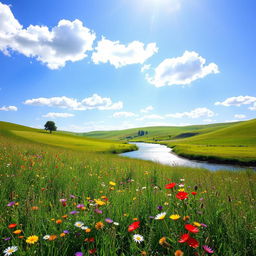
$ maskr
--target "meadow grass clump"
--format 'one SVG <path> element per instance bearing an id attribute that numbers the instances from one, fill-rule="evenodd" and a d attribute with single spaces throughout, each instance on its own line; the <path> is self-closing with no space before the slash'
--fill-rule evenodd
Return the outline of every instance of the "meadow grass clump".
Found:
<path id="1" fill-rule="evenodd" d="M 42 145 L 1 134 L 0 139 L 0 240 L 0 250 L 17 250 L 12 255 L 49 255 L 53 256 L 74 255 L 170 255 L 225 255 L 239 256 L 244 255 L 256 255 L 255 210 L 255 186 L 256 174 L 252 171 L 223 171 L 211 172 L 203 169 L 182 167 L 173 167 L 161 165 L 147 161 L 129 159 L 109 154 L 82 152 Z"/>

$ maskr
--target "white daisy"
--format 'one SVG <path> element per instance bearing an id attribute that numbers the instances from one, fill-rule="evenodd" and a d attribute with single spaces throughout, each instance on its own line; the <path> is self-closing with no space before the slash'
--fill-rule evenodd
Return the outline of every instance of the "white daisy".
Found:
<path id="1" fill-rule="evenodd" d="M 117 222 L 113 222 L 114 225 L 118 226 L 120 224 Z"/>
<path id="2" fill-rule="evenodd" d="M 45 240 L 48 240 L 50 237 L 50 235 L 46 235 L 42 238 Z"/>
<path id="3" fill-rule="evenodd" d="M 142 235 L 136 234 L 134 235 L 133 236 L 133 240 L 138 243 L 142 243 L 140 242 L 144 241 L 144 237 Z"/>
<path id="4" fill-rule="evenodd" d="M 166 212 L 162 212 L 162 213 L 157 214 L 155 218 L 157 220 L 163 220 L 165 217 L 166 216 Z"/>
<path id="5" fill-rule="evenodd" d="M 90 227 L 86 226 L 82 226 L 81 229 L 84 230 L 88 229 Z"/>
<path id="6" fill-rule="evenodd" d="M 79 221 L 74 224 L 77 228 L 78 227 L 81 228 L 84 224 L 85 223 Z"/>
<path id="7" fill-rule="evenodd" d="M 11 254 L 15 252 L 19 249 L 18 248 L 17 246 L 12 246 L 10 247 L 9 247 L 3 251 L 4 255 L 6 256 L 13 255 Z"/>

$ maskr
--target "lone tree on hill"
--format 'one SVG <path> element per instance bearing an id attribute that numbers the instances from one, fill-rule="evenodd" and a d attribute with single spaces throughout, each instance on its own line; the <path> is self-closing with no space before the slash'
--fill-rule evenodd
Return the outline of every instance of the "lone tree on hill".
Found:
<path id="1" fill-rule="evenodd" d="M 53 132 L 51 131 L 56 131 L 57 129 L 57 128 L 54 122 L 52 121 L 47 121 L 45 125 L 44 124 L 45 130 L 49 130 L 51 134 Z"/>

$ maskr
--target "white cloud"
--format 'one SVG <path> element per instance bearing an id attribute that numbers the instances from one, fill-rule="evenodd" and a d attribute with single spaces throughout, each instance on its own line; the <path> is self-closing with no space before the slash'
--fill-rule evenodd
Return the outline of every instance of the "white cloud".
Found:
<path id="1" fill-rule="evenodd" d="M 220 105 L 228 107 L 231 106 L 238 106 L 251 104 L 255 102 L 256 102 L 256 97 L 250 96 L 238 96 L 236 97 L 232 97 L 228 98 L 222 102 L 216 102 L 215 105 Z"/>
<path id="2" fill-rule="evenodd" d="M 46 98 L 40 97 L 42 98 L 29 99 L 24 102 L 24 104 L 29 105 L 40 106 L 57 107 L 66 109 L 79 110 L 90 110 L 94 109 L 103 110 L 115 110 L 122 109 L 123 105 L 124 104 L 120 101 L 113 103 L 111 99 L 106 97 L 102 97 L 97 94 L 93 94 L 92 96 L 84 99 L 82 101 L 78 101 L 78 100 L 73 98 L 69 98 L 65 96 L 59 97 Z"/>
<path id="3" fill-rule="evenodd" d="M 207 117 L 211 117 L 215 116 L 215 113 L 209 109 L 207 108 L 197 108 L 193 110 L 192 110 L 189 112 L 184 112 L 171 114 L 167 114 L 166 117 L 177 118 L 181 118 L 185 117 L 192 118 Z"/>
<path id="4" fill-rule="evenodd" d="M 142 66 L 141 71 L 142 72 L 143 72 L 150 69 L 151 67 L 151 65 L 150 64 L 146 64 Z"/>
<path id="5" fill-rule="evenodd" d="M 210 118 L 208 118 L 203 120 L 205 123 L 213 123 L 217 121 Z"/>
<path id="6" fill-rule="evenodd" d="M 146 108 L 140 110 L 141 113 L 147 113 L 155 109 L 154 108 L 154 107 L 150 105 L 151 106 L 147 106 Z"/>
<path id="7" fill-rule="evenodd" d="M 137 116 L 135 113 L 131 112 L 115 112 L 113 115 L 113 117 L 117 118 L 126 117 L 133 117 Z"/>
<path id="8" fill-rule="evenodd" d="M 238 119 L 242 119 L 246 118 L 246 115 L 242 114 L 236 114 L 235 113 L 234 118 Z"/>
<path id="9" fill-rule="evenodd" d="M 130 43 L 126 46 L 127 45 L 122 44 L 118 41 L 112 41 L 102 37 L 101 41 L 98 41 L 97 47 L 95 47 L 95 50 L 92 55 L 92 60 L 95 64 L 104 63 L 108 62 L 116 68 L 119 68 L 126 65 L 133 64 L 142 64 L 149 58 L 158 51 L 158 49 L 155 43 L 150 43 L 145 46 L 144 47 L 144 43 L 138 41 L 134 41 Z"/>
<path id="10" fill-rule="evenodd" d="M 215 63 L 211 63 L 205 66 L 206 60 L 197 53 L 193 51 L 191 52 L 185 51 L 181 57 L 173 58 L 166 59 L 163 61 L 155 68 L 153 76 L 150 76 L 147 72 L 146 77 L 147 81 L 157 87 L 160 87 L 168 85 L 184 85 L 189 84 L 193 81 L 206 76 L 213 73 L 214 74 L 219 73 L 219 68 Z"/>
<path id="11" fill-rule="evenodd" d="M 50 118 L 60 118 L 58 117 L 63 118 L 73 117 L 74 115 L 75 114 L 66 113 L 50 112 L 46 114 L 41 117 Z"/>
<path id="12" fill-rule="evenodd" d="M 86 52 L 92 50 L 93 41 L 96 39 L 95 33 L 83 25 L 81 21 L 77 19 L 73 21 L 63 19 L 58 22 L 58 25 L 50 29 L 46 26 L 31 25 L 26 28 L 24 28 L 14 16 L 9 6 L 0 3 L 0 15 L 1 19 L 0 28 L 0 51 L 7 55 L 10 55 L 12 50 L 18 52 L 28 57 L 34 57 L 39 61 L 47 65 L 48 68 L 53 69 L 64 67 L 67 61 L 75 62 L 83 59 L 87 56 Z"/>
<path id="13" fill-rule="evenodd" d="M 149 119 L 164 119 L 164 117 L 159 115 L 153 114 L 149 115 L 145 115 L 141 117 L 136 119 L 136 120 L 141 121 Z"/>
<path id="14" fill-rule="evenodd" d="M 2 106 L 4 107 L 0 107 L 0 111 L 16 111 L 19 109 L 15 106 Z"/>
<path id="15" fill-rule="evenodd" d="M 250 110 L 255 111 L 256 111 L 256 103 L 255 101 L 251 107 L 249 107 Z"/>

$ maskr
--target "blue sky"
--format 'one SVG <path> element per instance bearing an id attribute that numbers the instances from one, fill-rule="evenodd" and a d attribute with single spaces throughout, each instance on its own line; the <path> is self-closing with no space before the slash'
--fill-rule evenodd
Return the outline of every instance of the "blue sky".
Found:
<path id="1" fill-rule="evenodd" d="M 255 118 L 256 108 L 255 77 L 256 59 L 256 21 L 255 16 L 256 2 L 252 0 L 225 1 L 221 0 L 99 0 L 51 1 L 45 0 L 27 1 L 0 0 L 0 120 L 41 128 L 47 120 L 54 120 L 59 129 L 74 131 L 107 130 L 158 125 L 172 125 L 203 124 Z"/>

